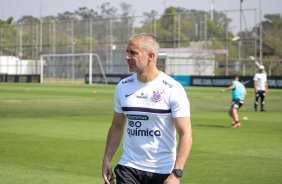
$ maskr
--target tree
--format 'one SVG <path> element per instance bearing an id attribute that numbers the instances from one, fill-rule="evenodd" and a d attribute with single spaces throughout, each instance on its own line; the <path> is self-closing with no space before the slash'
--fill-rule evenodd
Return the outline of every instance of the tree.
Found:
<path id="1" fill-rule="evenodd" d="M 1 20 L 0 18 L 0 36 L 1 40 L 0 45 L 0 55 L 4 54 L 5 55 L 16 55 L 16 53 L 13 46 L 13 45 L 17 44 L 13 41 L 16 39 L 13 39 L 15 36 L 17 32 L 17 27 L 12 25 L 13 19 L 13 17 L 10 17 L 6 20 Z"/>
<path id="2" fill-rule="evenodd" d="M 152 20 L 153 20 L 157 17 L 158 13 L 154 10 L 150 10 L 152 11 L 147 13 L 145 12 L 143 13 L 144 19 L 145 20 L 140 22 L 143 23 L 144 26 L 149 25 L 150 25 Z"/>
<path id="3" fill-rule="evenodd" d="M 81 20 L 85 20 L 95 18 L 99 17 L 98 16 L 98 12 L 94 11 L 93 9 L 89 9 L 86 7 L 80 7 L 79 9 L 75 11 L 75 14 L 79 16 L 81 19 Z"/>
<path id="4" fill-rule="evenodd" d="M 11 25 L 13 21 L 13 17 L 9 17 L 5 22 L 5 20 L 1 20 L 0 18 L 0 25 Z"/>
<path id="5" fill-rule="evenodd" d="M 281 14 L 267 14 L 263 17 L 267 20 L 263 22 L 262 21 L 263 33 L 263 45 L 266 45 L 271 48 L 274 53 L 274 55 L 267 56 L 267 55 L 264 57 L 273 58 L 281 58 L 282 56 L 282 29 L 281 31 L 282 25 L 282 19 Z M 279 72 L 280 76 L 282 73 L 282 67 L 279 61 L 278 61 L 274 63 L 271 63 L 270 67 L 275 71 L 272 72 Z"/>
<path id="6" fill-rule="evenodd" d="M 43 17 L 42 18 L 42 22 L 51 22 L 56 21 L 56 17 L 54 16 L 45 16 Z"/>
<path id="7" fill-rule="evenodd" d="M 282 29 L 281 31 L 282 25 L 282 18 L 280 14 L 268 14 L 263 17 L 267 20 L 263 22 L 262 21 L 263 29 L 263 42 L 270 46 L 274 49 L 276 53 L 281 53 L 282 51 Z"/>
<path id="8" fill-rule="evenodd" d="M 99 6 L 99 7 L 101 11 L 100 13 L 103 19 L 104 18 L 112 18 L 116 16 L 117 9 L 114 7 L 108 2 L 104 3 L 103 2 L 101 6 Z"/>
<path id="9" fill-rule="evenodd" d="M 132 5 L 128 4 L 124 2 L 120 3 L 121 10 L 122 12 L 121 16 L 124 17 L 129 17 L 131 12 L 132 12 Z"/>
<path id="10" fill-rule="evenodd" d="M 77 20 L 76 15 L 76 14 L 72 12 L 67 11 L 63 13 L 58 13 L 56 19 L 62 21 L 73 20 Z"/>
<path id="11" fill-rule="evenodd" d="M 114 26 L 113 25 L 114 29 L 120 30 L 119 31 L 119 33 L 118 33 L 114 31 L 113 34 L 116 35 L 115 39 L 122 40 L 127 40 L 131 35 L 133 31 L 133 24 L 134 20 L 132 16 L 130 16 L 132 12 L 133 15 L 132 7 L 133 6 L 124 2 L 123 2 L 119 4 L 122 12 L 120 18 L 121 19 L 115 19 L 112 21 Z M 121 21 L 118 21 L 119 20 Z"/>
<path id="12" fill-rule="evenodd" d="M 33 24 L 38 23 L 41 21 L 39 19 L 30 15 L 25 15 L 27 16 L 24 16 L 20 19 L 16 22 L 18 23 L 23 24 L 29 23 L 27 24 L 35 23 Z"/>
<path id="13" fill-rule="evenodd" d="M 157 34 L 159 39 L 162 43 L 161 42 L 162 47 L 173 48 L 180 46 L 181 43 L 182 45 L 183 46 L 189 44 L 188 42 L 188 38 L 185 33 L 190 29 L 190 22 L 182 16 L 181 15 L 182 12 L 177 12 L 177 10 L 182 10 L 171 6 L 165 10 L 164 14 L 160 17 L 158 27 Z"/>

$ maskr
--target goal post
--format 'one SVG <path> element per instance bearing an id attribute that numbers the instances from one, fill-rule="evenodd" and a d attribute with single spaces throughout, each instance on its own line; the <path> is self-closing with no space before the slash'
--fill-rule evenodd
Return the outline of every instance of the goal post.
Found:
<path id="1" fill-rule="evenodd" d="M 97 75 L 98 76 L 102 76 L 103 82 L 107 84 L 107 79 L 99 55 L 95 53 L 77 53 L 73 54 L 50 54 L 40 55 L 40 78 L 41 83 L 85 83 L 85 76 L 88 75 L 88 83 L 92 85 L 92 80 L 93 76 Z"/>

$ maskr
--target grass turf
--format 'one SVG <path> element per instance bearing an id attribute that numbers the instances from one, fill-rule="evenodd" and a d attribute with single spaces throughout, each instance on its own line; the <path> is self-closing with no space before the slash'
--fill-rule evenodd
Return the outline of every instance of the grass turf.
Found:
<path id="1" fill-rule="evenodd" d="M 107 132 L 111 121 L 113 110 L 113 92 L 116 85 L 80 85 L 46 84 L 0 83 L 0 183 L 7 184 L 27 183 L 31 184 L 44 183 L 66 183 L 70 184 L 85 183 L 92 183 L 96 184 L 103 183 L 101 175 L 101 167 Z M 270 89 L 266 99 L 266 112 L 253 112 L 253 102 L 254 98 L 253 89 L 248 89 L 248 96 L 243 107 L 239 111 L 240 120 L 244 116 L 249 117 L 248 121 L 241 120 L 243 126 L 238 129 L 233 129 L 230 125 L 231 119 L 227 116 L 227 111 L 230 105 L 231 96 L 230 92 L 219 93 L 218 88 L 196 87 L 188 87 L 187 91 L 191 105 L 191 116 L 193 132 L 193 147 L 184 171 L 184 176 L 180 182 L 184 184 L 221 183 L 235 184 L 278 183 L 282 181 L 281 173 L 282 165 L 282 135 L 281 90 Z M 113 166 L 118 162 L 121 152 L 121 146 L 113 159 Z"/>

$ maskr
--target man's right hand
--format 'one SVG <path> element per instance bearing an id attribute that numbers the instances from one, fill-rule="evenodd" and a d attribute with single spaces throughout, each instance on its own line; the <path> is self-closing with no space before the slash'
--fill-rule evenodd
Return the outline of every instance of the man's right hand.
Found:
<path id="1" fill-rule="evenodd" d="M 105 182 L 105 184 L 113 184 L 115 183 L 114 180 L 115 179 L 112 171 L 111 163 L 107 161 L 105 161 L 103 162 L 102 171 L 102 176 Z"/>

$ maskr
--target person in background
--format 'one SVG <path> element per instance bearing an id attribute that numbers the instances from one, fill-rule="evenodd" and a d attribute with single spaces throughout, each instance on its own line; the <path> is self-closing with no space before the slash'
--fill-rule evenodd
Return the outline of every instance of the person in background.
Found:
<path id="1" fill-rule="evenodd" d="M 237 128 L 241 126 L 241 122 L 240 124 L 239 119 L 238 111 L 239 109 L 244 103 L 245 96 L 247 95 L 246 89 L 244 85 L 239 81 L 239 76 L 236 74 L 235 73 L 232 77 L 232 85 L 225 89 L 221 89 L 220 92 L 224 92 L 228 90 L 232 90 L 232 99 L 231 106 L 228 112 L 229 116 L 232 118 L 232 122 L 231 125 L 235 128 Z"/>
<path id="2" fill-rule="evenodd" d="M 267 76 L 265 72 L 264 71 L 264 67 L 265 66 L 261 65 L 259 67 L 259 72 L 255 74 L 253 79 L 254 83 L 255 97 L 254 106 L 254 110 L 257 111 L 258 103 L 260 97 L 260 109 L 263 113 L 265 111 L 264 107 L 265 103 L 265 99 L 267 92 L 268 94 L 268 89 Z"/>
<path id="3" fill-rule="evenodd" d="M 115 182 L 119 184 L 179 184 L 183 174 L 183 170 L 191 149 L 192 143 L 192 134 L 190 118 L 190 104 L 185 90 L 181 84 L 161 71 L 157 69 L 156 64 L 159 51 L 159 44 L 155 36 L 147 33 L 140 33 L 130 38 L 126 49 L 127 54 L 125 58 L 128 64 L 130 72 L 135 72 L 134 74 L 120 81 L 116 88 L 114 98 L 115 103 L 112 123 L 108 133 L 102 168 L 102 176 L 106 184 L 111 184 Z M 125 132 L 125 137 L 123 143 L 123 152 L 119 162 L 114 169 L 115 176 L 112 171 L 111 160 L 121 141 Z M 178 146 L 177 143 L 176 134 L 180 135 L 179 136 Z"/>

